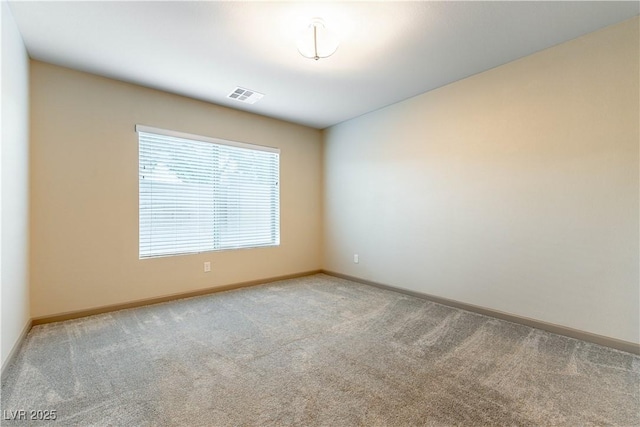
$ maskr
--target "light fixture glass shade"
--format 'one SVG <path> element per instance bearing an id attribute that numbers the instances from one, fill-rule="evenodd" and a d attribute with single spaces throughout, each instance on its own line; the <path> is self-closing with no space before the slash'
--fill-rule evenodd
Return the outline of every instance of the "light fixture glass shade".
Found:
<path id="1" fill-rule="evenodd" d="M 319 19 L 314 19 L 306 30 L 301 35 L 297 43 L 297 47 L 300 54 L 304 57 L 317 60 L 321 58 L 325 58 L 331 56 L 338 48 L 339 42 L 336 36 L 326 28 L 323 21 Z"/>

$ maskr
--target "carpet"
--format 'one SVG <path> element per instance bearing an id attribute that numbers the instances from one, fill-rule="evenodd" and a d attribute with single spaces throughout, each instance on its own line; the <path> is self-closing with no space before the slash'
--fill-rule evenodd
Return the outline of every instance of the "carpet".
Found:
<path id="1" fill-rule="evenodd" d="M 312 276 L 33 327 L 1 388 L 2 425 L 128 426 L 429 426 L 640 425 L 640 356 L 445 306 L 407 295 L 319 274 Z"/>

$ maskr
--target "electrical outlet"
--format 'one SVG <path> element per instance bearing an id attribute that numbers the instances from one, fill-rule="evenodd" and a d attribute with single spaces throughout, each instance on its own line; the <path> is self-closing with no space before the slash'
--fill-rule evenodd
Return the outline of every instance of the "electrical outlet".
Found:
<path id="1" fill-rule="evenodd" d="M 211 262 L 204 262 L 204 272 L 210 272 L 211 270 Z"/>
<path id="2" fill-rule="evenodd" d="M 353 258 L 353 262 L 357 264 L 358 262 L 359 264 L 359 256 L 358 254 L 354 254 Z"/>

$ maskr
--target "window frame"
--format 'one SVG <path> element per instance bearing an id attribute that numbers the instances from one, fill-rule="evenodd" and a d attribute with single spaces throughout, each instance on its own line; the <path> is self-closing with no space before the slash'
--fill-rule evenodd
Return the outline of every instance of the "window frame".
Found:
<path id="1" fill-rule="evenodd" d="M 279 148 L 217 138 L 137 124 L 135 128 L 138 144 L 138 255 L 140 260 L 145 259 L 174 256 L 242 249 L 251 249 L 273 247 L 278 247 L 281 243 L 280 207 L 281 203 L 280 186 L 280 155 L 281 151 Z M 214 220 L 212 241 L 217 243 L 212 243 L 213 247 L 202 250 L 180 250 L 169 253 L 163 253 L 159 250 L 154 251 L 150 249 L 143 255 L 142 246 L 142 213 L 141 208 L 142 202 L 142 160 L 141 149 L 142 145 L 141 134 L 148 134 L 161 137 L 177 138 L 194 142 L 209 143 L 221 146 L 232 147 L 249 150 L 276 154 L 275 191 L 275 212 L 272 205 L 268 220 L 272 228 L 272 235 L 270 244 L 244 245 L 240 244 L 233 246 L 224 245 L 220 247 L 215 247 L 219 242 L 221 231 L 214 231 L 218 221 Z M 220 195 L 211 194 L 212 201 Z M 194 242 L 194 247 L 198 244 Z"/>

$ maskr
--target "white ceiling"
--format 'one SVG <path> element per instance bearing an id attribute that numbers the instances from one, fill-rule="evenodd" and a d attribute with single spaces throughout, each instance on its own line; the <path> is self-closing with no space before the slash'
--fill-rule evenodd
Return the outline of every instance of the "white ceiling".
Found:
<path id="1" fill-rule="evenodd" d="M 10 6 L 31 57 L 43 61 L 318 128 L 323 128 L 458 80 L 635 16 L 640 12 L 640 2 L 300 2 L 104 2 L 12 2 Z M 296 38 L 313 17 L 321 17 L 342 41 L 339 50 L 331 57 L 317 62 L 301 57 L 296 50 Z M 264 93 L 265 97 L 254 105 L 246 105 L 226 97 L 237 85 Z"/>

